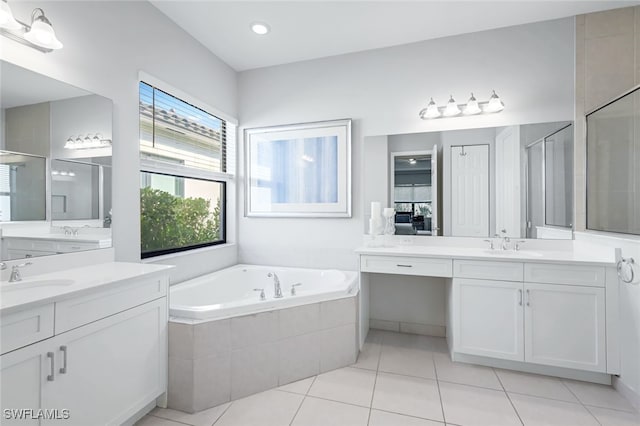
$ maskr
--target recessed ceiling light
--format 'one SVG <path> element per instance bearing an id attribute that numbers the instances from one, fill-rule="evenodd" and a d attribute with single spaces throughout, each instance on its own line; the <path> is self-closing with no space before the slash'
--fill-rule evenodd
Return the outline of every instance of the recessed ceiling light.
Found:
<path id="1" fill-rule="evenodd" d="M 270 32 L 270 27 L 266 23 L 256 22 L 251 25 L 251 30 L 255 33 L 259 35 L 265 35 Z"/>

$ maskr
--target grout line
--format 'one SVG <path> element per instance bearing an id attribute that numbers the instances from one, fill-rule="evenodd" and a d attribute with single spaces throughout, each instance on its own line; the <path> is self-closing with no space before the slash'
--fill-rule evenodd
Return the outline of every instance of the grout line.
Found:
<path id="1" fill-rule="evenodd" d="M 438 379 L 434 378 L 431 378 L 419 376 L 415 376 L 406 374 L 392 372 L 386 371 L 380 371 L 377 373 L 381 373 L 391 375 L 399 376 L 417 379 L 429 381 L 435 381 Z M 473 386 L 476 387 L 478 386 Z"/>
<path id="2" fill-rule="evenodd" d="M 376 371 L 374 379 L 374 383 L 371 397 L 369 407 L 369 411 L 368 416 L 367 425 L 369 425 L 371 417 L 371 414 L 373 406 L 373 400 L 375 395 L 377 380 L 378 376 L 378 372 Z M 378 365 L 379 363 L 379 358 L 378 360 Z"/>
<path id="3" fill-rule="evenodd" d="M 163 417 L 149 413 L 144 416 L 150 416 L 156 418 L 157 418 L 168 421 L 172 423 L 178 424 L 181 425 L 194 426 L 190 423 L 187 423 L 164 417 Z"/>
<path id="4" fill-rule="evenodd" d="M 226 413 L 232 405 L 233 405 L 234 401 L 230 401 L 228 406 L 227 407 L 223 412 L 214 422 L 211 426 L 214 426 Z"/>
<path id="5" fill-rule="evenodd" d="M 406 417 L 409 417 L 414 419 L 425 420 L 432 422 L 441 423 L 439 424 L 445 425 L 445 422 L 440 420 L 435 420 L 431 418 L 421 417 L 414 415 L 404 413 L 400 412 L 392 411 L 385 409 L 375 408 L 376 411 L 385 412 L 385 413 L 394 414 Z M 458 426 L 458 425 L 451 423 L 446 423 L 447 426 Z M 375 410 L 374 409 L 373 407 L 371 411 Z"/>
<path id="6" fill-rule="evenodd" d="M 439 398 L 441 406 L 442 418 L 446 425 L 446 418 L 442 398 L 440 386 L 440 381 L 438 378 L 437 365 L 436 367 L 435 357 L 432 357 L 433 366 L 434 370 L 435 378 L 437 386 Z"/>
<path id="7" fill-rule="evenodd" d="M 591 416 L 595 419 L 598 424 L 602 426 L 602 424 L 599 420 L 595 415 L 589 408 L 588 406 L 584 406 L 583 404 L 583 406 Z"/>
<path id="8" fill-rule="evenodd" d="M 319 374 L 317 375 L 315 375 L 312 381 L 312 382 L 307 390 L 304 395 L 307 396 L 309 393 L 314 384 L 317 379 Z"/>
<path id="9" fill-rule="evenodd" d="M 340 401 L 333 399 L 311 395 L 307 395 L 304 399 L 310 398 L 314 399 L 318 399 L 326 401 L 333 402 L 346 405 L 367 409 L 371 408 L 363 405 L 359 405 L 352 403 L 341 401 Z"/>
<path id="10" fill-rule="evenodd" d="M 496 372 L 496 376 L 501 385 L 503 389 L 504 394 L 506 395 L 510 403 L 522 425 L 524 425 L 524 422 L 521 417 L 513 402 L 502 382 L 500 378 Z"/>
<path id="11" fill-rule="evenodd" d="M 302 398 L 298 407 L 294 415 L 289 423 L 289 426 L 291 426 L 293 423 L 301 408 L 303 404 L 307 397 L 301 394 Z M 299 393 L 298 395 L 300 395 Z"/>

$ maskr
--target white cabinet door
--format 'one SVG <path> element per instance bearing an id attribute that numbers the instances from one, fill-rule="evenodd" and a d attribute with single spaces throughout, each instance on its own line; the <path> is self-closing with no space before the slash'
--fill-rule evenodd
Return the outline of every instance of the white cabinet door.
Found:
<path id="1" fill-rule="evenodd" d="M 165 359 L 167 355 L 167 315 L 166 298 L 162 298 L 62 334 L 53 338 L 56 350 L 57 374 L 55 381 L 55 391 L 45 394 L 45 404 L 51 407 L 63 407 L 69 409 L 70 417 L 64 425 L 111 425 L 120 424 L 164 391 L 166 387 Z"/>
<path id="2" fill-rule="evenodd" d="M 51 357 L 47 357 L 47 350 L 51 345 L 49 341 L 33 344 L 24 348 L 8 353 L 0 357 L 0 405 L 2 409 L 0 424 L 5 425 L 40 425 L 39 420 L 17 419 L 21 415 L 30 415 L 26 412 L 13 410 L 34 410 L 34 416 L 37 410 L 44 408 L 52 408 L 43 405 L 43 392 L 45 388 L 53 386 L 55 382 L 48 381 L 47 376 L 52 374 L 52 368 Z M 8 414 L 5 410 L 11 410 Z"/>
<path id="3" fill-rule="evenodd" d="M 606 372 L 605 299 L 604 288 L 574 286 L 569 285 L 525 283 L 525 361 L 533 363 L 599 372 Z"/>
<path id="4" fill-rule="evenodd" d="M 522 304 L 523 290 L 523 283 L 515 282 L 468 279 L 453 279 L 453 316 L 454 348 L 455 352 L 519 361 L 524 361 L 523 320 L 523 308 Z"/>

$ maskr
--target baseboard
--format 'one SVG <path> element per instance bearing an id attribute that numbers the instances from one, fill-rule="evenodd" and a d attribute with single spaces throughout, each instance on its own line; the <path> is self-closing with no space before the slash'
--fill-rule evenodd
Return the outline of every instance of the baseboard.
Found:
<path id="1" fill-rule="evenodd" d="M 156 401 L 154 398 L 154 400 L 150 402 L 130 418 L 121 425 L 122 426 L 132 426 L 150 412 L 156 407 Z"/>
<path id="2" fill-rule="evenodd" d="M 636 410 L 640 411 L 640 395 L 623 382 L 619 377 L 614 376 L 612 381 L 613 387 L 629 401 L 633 405 Z"/>
<path id="3" fill-rule="evenodd" d="M 600 384 L 611 385 L 612 380 L 610 375 L 605 373 L 590 372 L 557 367 L 547 366 L 522 362 L 498 359 L 486 357 L 456 353 L 452 353 L 452 357 L 453 361 L 480 365 L 497 368 L 520 371 L 530 373 L 557 377 Z"/>
<path id="4" fill-rule="evenodd" d="M 371 318 L 369 321 L 369 327 L 373 329 L 406 333 L 438 337 L 446 337 L 446 327 L 444 326 L 396 321 L 380 320 Z"/>

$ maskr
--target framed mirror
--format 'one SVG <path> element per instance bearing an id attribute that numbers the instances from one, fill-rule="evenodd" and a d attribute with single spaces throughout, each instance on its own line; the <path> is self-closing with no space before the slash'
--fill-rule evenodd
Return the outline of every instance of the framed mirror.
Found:
<path id="1" fill-rule="evenodd" d="M 573 239 L 573 122 L 552 122 L 499 127 L 394 135 L 386 136 L 389 165 L 388 204 L 396 209 L 396 234 L 453 236 L 487 238 L 497 236 L 523 238 Z"/>
<path id="2" fill-rule="evenodd" d="M 111 247 L 111 169 L 112 101 L 103 97 L 4 61 L 0 61 L 0 198 L 1 260 L 11 260 Z"/>

